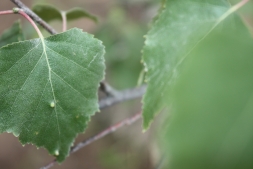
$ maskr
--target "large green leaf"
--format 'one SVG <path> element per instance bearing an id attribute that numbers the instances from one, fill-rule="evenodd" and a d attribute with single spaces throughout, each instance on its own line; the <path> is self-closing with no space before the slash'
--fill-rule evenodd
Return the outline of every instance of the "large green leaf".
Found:
<path id="1" fill-rule="evenodd" d="M 180 73 L 178 80 L 172 93 L 172 98 L 173 104 L 169 121 L 169 125 L 163 128 L 163 136 L 164 150 L 170 159 L 166 168 L 175 169 L 252 169 L 253 167 L 253 101 L 253 40 L 250 36 L 249 32 L 236 15 L 233 15 L 228 18 L 214 30 L 193 49 L 179 68 Z"/>
<path id="2" fill-rule="evenodd" d="M 4 46 L 11 43 L 20 41 L 24 40 L 24 38 L 20 25 L 20 21 L 17 21 L 16 23 L 15 21 L 11 28 L 7 29 L 8 30 L 4 31 L 0 38 L 0 47 Z"/>
<path id="3" fill-rule="evenodd" d="M 164 5 L 165 5 L 164 10 L 163 9 L 151 29 L 146 36 L 146 40 L 143 52 L 143 60 L 147 73 L 146 80 L 148 84 L 147 91 L 143 100 L 143 109 L 144 129 L 147 129 L 153 120 L 155 115 L 169 106 L 169 99 L 171 91 L 171 87 L 175 81 L 179 73 L 177 69 L 178 67 L 188 55 L 188 54 L 217 24 L 223 20 L 226 13 L 230 8 L 230 6 L 226 0 L 167 0 Z"/>
<path id="4" fill-rule="evenodd" d="M 104 48 L 100 41 L 93 38 L 93 36 L 83 32 L 78 29 L 72 29 L 64 33 L 55 35 L 45 39 L 36 39 L 13 44 L 0 48 L 0 131 L 12 133 L 19 138 L 22 143 L 32 143 L 39 147 L 45 147 L 52 154 L 56 156 L 58 161 L 63 161 L 68 154 L 70 147 L 73 143 L 74 139 L 78 133 L 83 132 L 86 127 L 91 115 L 98 111 L 98 104 L 97 91 L 99 84 L 103 77 L 105 68 L 103 54 L 104 56 Z"/>
<path id="5" fill-rule="evenodd" d="M 49 22 L 55 20 L 62 20 L 63 15 L 65 15 L 67 20 L 69 21 L 74 20 L 81 18 L 89 18 L 94 21 L 97 21 L 97 18 L 94 16 L 85 11 L 84 9 L 80 8 L 73 8 L 69 10 L 65 11 L 58 10 L 58 9 L 50 5 L 48 5 L 38 4 L 33 7 L 33 11 L 38 15 L 44 20 L 47 22 Z"/>

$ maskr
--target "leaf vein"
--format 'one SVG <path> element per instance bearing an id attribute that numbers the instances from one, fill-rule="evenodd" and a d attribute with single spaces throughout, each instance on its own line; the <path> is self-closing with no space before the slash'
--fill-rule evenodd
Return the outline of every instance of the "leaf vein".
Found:
<path id="1" fill-rule="evenodd" d="M 26 56 L 32 51 L 36 48 L 41 44 L 41 43 L 41 42 L 37 44 L 39 45 L 37 45 L 31 49 L 22 57 L 12 65 L 9 69 L 5 71 L 0 73 L 1 74 L 3 74 L 7 72 L 13 68 L 16 64 Z"/>
<path id="2" fill-rule="evenodd" d="M 87 100 L 87 98 L 80 92 L 67 82 L 65 80 L 52 70 L 51 70 L 54 75 L 55 73 L 56 77 L 57 77 L 71 88 L 75 91 L 82 96 Z"/>
<path id="3" fill-rule="evenodd" d="M 50 48 L 47 46 L 48 49 L 55 53 L 63 58 L 68 60 L 69 61 L 73 63 L 85 71 L 88 71 L 93 74 L 97 76 L 98 76 L 96 73 L 86 68 L 72 60 L 60 54 L 54 50 Z"/>
<path id="4" fill-rule="evenodd" d="M 22 90 L 25 85 L 30 77 L 32 73 L 35 69 L 40 61 L 43 55 L 43 53 L 42 53 L 39 59 L 38 60 L 38 61 L 35 65 L 31 72 L 28 76 L 23 84 L 19 90 L 18 94 L 17 95 L 15 98 L 15 99 L 11 107 L 11 111 L 12 109 L 15 104 L 17 99 L 20 95 L 21 92 L 19 91 Z"/>

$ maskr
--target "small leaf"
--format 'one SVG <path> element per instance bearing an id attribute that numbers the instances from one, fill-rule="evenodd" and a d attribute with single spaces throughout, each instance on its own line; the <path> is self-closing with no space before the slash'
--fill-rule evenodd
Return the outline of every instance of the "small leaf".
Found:
<path id="1" fill-rule="evenodd" d="M 81 18 L 85 17 L 83 18 L 89 18 L 94 21 L 97 22 L 97 18 L 95 16 L 91 15 L 87 12 L 81 8 L 75 8 L 71 9 L 67 11 L 66 12 L 67 20 L 73 20 Z"/>
<path id="2" fill-rule="evenodd" d="M 24 37 L 21 29 L 20 22 L 21 21 L 18 21 L 14 22 L 14 23 L 11 28 L 10 28 L 5 31 L 4 32 L 1 36 L 0 39 L 0 48 L 5 45 L 10 44 L 14 42 L 18 42 L 24 40 Z"/>
<path id="3" fill-rule="evenodd" d="M 75 20 L 81 18 L 89 18 L 94 21 L 97 22 L 97 18 L 94 16 L 85 11 L 84 9 L 80 8 L 73 8 L 67 11 L 63 11 L 59 10 L 56 8 L 50 5 L 46 5 L 38 4 L 40 5 L 36 5 L 33 7 L 33 11 L 44 20 L 47 22 L 49 22 L 55 20 L 62 20 L 62 14 L 65 14 L 67 19 L 67 21 Z"/>
<path id="4" fill-rule="evenodd" d="M 146 81 L 148 84 L 147 91 L 143 100 L 143 118 L 144 120 L 143 125 L 144 129 L 148 128 L 156 115 L 162 110 L 167 108 L 170 104 L 170 97 L 171 89 L 179 73 L 177 69 L 187 56 L 190 51 L 204 38 L 208 35 L 213 28 L 222 20 L 223 16 L 230 8 L 230 6 L 226 0 L 211 0 L 207 1 L 199 0 L 167 0 L 165 3 L 165 8 L 162 10 L 151 29 L 146 36 L 146 41 L 143 50 L 143 61 L 147 72 Z"/>
<path id="5" fill-rule="evenodd" d="M 55 155 L 58 161 L 63 161 L 68 154 L 71 146 L 77 134 L 83 132 L 94 113 L 98 111 L 98 104 L 97 91 L 100 81 L 103 79 L 105 66 L 103 57 L 104 53 L 104 48 L 100 41 L 93 38 L 93 36 L 83 32 L 78 29 L 72 29 L 63 33 L 55 35 L 45 39 L 36 39 L 13 44 L 0 48 L 0 131 L 12 133 L 20 138 L 21 144 L 32 143 L 39 147 L 45 147 L 51 154 Z"/>
<path id="6" fill-rule="evenodd" d="M 170 159 L 166 168 L 175 169 L 203 169 L 207 168 L 214 169 L 252 169 L 253 165 L 252 161 L 253 157 L 253 90 L 253 41 L 248 30 L 236 15 L 232 15 L 214 30 L 193 49 L 180 67 L 180 74 L 172 93 L 173 105 L 171 109 L 171 116 L 169 120 L 169 125 L 163 128 L 163 149 Z"/>
<path id="7" fill-rule="evenodd" d="M 61 11 L 60 11 L 56 8 L 50 5 L 35 5 L 32 9 L 35 13 L 45 21 L 48 22 L 55 20 L 62 20 Z"/>

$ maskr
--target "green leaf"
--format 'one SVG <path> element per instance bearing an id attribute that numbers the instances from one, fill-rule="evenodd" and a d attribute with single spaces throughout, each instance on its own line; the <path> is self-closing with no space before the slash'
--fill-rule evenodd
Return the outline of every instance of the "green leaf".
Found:
<path id="1" fill-rule="evenodd" d="M 12 44 L 11 43 L 20 41 L 24 40 L 24 37 L 21 29 L 20 22 L 21 21 L 16 21 L 12 26 L 12 27 L 3 32 L 3 33 L 0 38 L 0 49 L 3 45 L 4 46 L 8 44 Z"/>
<path id="2" fill-rule="evenodd" d="M 85 11 L 84 9 L 80 8 L 73 8 L 67 11 L 63 11 L 59 10 L 56 8 L 50 5 L 46 5 L 38 4 L 33 7 L 33 11 L 44 20 L 47 22 L 49 22 L 55 20 L 62 20 L 62 15 L 66 15 L 67 21 L 75 20 L 81 18 L 89 18 L 94 21 L 97 22 L 97 18 L 94 16 Z"/>
<path id="3" fill-rule="evenodd" d="M 54 7 L 50 5 L 44 5 L 40 4 L 42 5 L 36 5 L 32 8 L 33 12 L 34 12 L 45 21 L 48 22 L 55 20 L 62 20 L 62 18 L 61 11 Z"/>
<path id="4" fill-rule="evenodd" d="M 163 137 L 164 151 L 170 158 L 169 163 L 165 168 L 176 169 L 202 169 L 206 168 L 215 169 L 252 169 L 253 165 L 252 161 L 253 157 L 253 91 L 253 41 L 247 29 L 236 15 L 232 15 L 223 22 L 204 39 L 192 50 L 179 68 L 180 74 L 172 94 L 173 105 L 171 111 L 170 121 L 169 125 L 164 128 Z"/>
<path id="5" fill-rule="evenodd" d="M 165 8 L 159 15 L 151 29 L 146 36 L 145 45 L 143 49 L 143 61 L 147 72 L 146 81 L 148 84 L 147 91 L 143 100 L 143 120 L 144 118 L 143 126 L 145 130 L 149 127 L 155 116 L 157 114 L 164 109 L 168 108 L 170 103 L 170 95 L 172 87 L 179 73 L 177 69 L 178 67 L 183 61 L 191 50 L 220 22 L 222 21 L 223 17 L 230 8 L 230 6 L 226 0 L 167 0 L 165 3 Z"/>
<path id="6" fill-rule="evenodd" d="M 0 131 L 12 133 L 20 138 L 21 144 L 32 143 L 39 147 L 45 147 L 51 154 L 55 155 L 59 162 L 63 161 L 68 154 L 71 146 L 77 134 L 83 132 L 92 115 L 99 110 L 98 105 L 97 91 L 100 81 L 103 79 L 105 66 L 103 57 L 104 53 L 104 48 L 100 41 L 93 38 L 93 36 L 83 32 L 79 29 L 75 28 L 60 34 L 55 35 L 45 39 L 36 39 L 13 44 L 0 48 Z"/>
<path id="7" fill-rule="evenodd" d="M 89 18 L 94 21 L 97 22 L 97 18 L 95 16 L 91 15 L 87 12 L 81 8 L 75 8 L 71 9 L 67 11 L 66 12 L 67 19 L 70 21 L 71 20 L 79 19 L 80 18 L 84 18 L 82 17 L 86 18 Z"/>

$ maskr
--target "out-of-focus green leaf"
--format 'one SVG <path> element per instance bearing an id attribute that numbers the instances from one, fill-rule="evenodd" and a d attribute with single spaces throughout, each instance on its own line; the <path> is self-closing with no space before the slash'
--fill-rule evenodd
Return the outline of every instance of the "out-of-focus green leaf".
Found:
<path id="1" fill-rule="evenodd" d="M 20 41 L 24 40 L 24 37 L 21 29 L 20 22 L 21 21 L 16 21 L 12 26 L 12 27 L 3 32 L 3 33 L 0 38 L 0 49 L 3 45 L 4 46 L 8 44 L 12 44 L 11 43 Z"/>
<path id="2" fill-rule="evenodd" d="M 62 20 L 63 15 L 65 15 L 67 19 L 67 21 L 75 20 L 81 18 L 89 18 L 94 21 L 97 22 L 97 18 L 94 16 L 85 11 L 84 9 L 80 8 L 74 8 L 67 11 L 63 11 L 59 10 L 56 8 L 50 5 L 46 5 L 38 4 L 33 7 L 33 11 L 44 20 L 47 22 L 49 22 L 55 20 Z"/>
<path id="3" fill-rule="evenodd" d="M 123 5 L 119 6 L 114 6 L 108 14 L 107 22 L 100 27 L 96 32 L 96 37 L 102 41 L 106 48 L 106 54 L 105 54 L 107 69 L 106 77 L 110 84 L 119 89 L 124 89 L 134 87 L 136 86 L 139 75 L 142 69 L 142 64 L 140 63 L 141 55 L 140 51 L 143 46 L 144 41 L 143 36 L 147 32 L 146 23 L 141 23 L 138 19 L 134 20 L 134 18 L 129 17 L 126 12 Z"/>
<path id="4" fill-rule="evenodd" d="M 178 75 L 178 80 L 172 93 L 172 98 L 173 104 L 169 123 L 164 129 L 163 136 L 164 150 L 170 159 L 166 168 L 175 169 L 252 169 L 253 167 L 253 101 L 253 40 L 245 26 L 236 15 L 232 15 L 223 22 L 195 47 L 188 55 L 180 67 L 180 75 Z"/>
<path id="5" fill-rule="evenodd" d="M 94 21 L 97 22 L 97 18 L 94 16 L 90 14 L 81 8 L 75 8 L 71 9 L 67 11 L 66 10 L 66 15 L 68 20 L 73 20 L 81 18 L 85 17 L 83 18 L 89 18 Z"/>
<path id="6" fill-rule="evenodd" d="M 33 6 L 32 10 L 40 17 L 44 20 L 44 21 L 49 22 L 53 20 L 62 20 L 62 18 L 61 11 L 56 8 L 55 7 L 50 5 L 45 5 L 39 4 L 34 6 Z"/>
<path id="7" fill-rule="evenodd" d="M 148 84 L 147 91 L 143 100 L 143 109 L 144 129 L 148 128 L 153 120 L 155 115 L 165 108 L 169 107 L 169 99 L 171 91 L 171 87 L 175 81 L 179 73 L 177 69 L 178 67 L 183 61 L 191 50 L 222 20 L 224 15 L 230 8 L 230 6 L 226 0 L 167 0 L 165 3 L 165 9 L 161 11 L 153 26 L 146 36 L 145 45 L 143 51 L 143 60 L 147 73 L 146 80 Z"/>
<path id="8" fill-rule="evenodd" d="M 12 133 L 20 138 L 21 144 L 32 143 L 39 147 L 45 147 L 51 154 L 55 155 L 58 161 L 63 161 L 66 157 L 75 138 L 78 133 L 83 132 L 90 120 L 90 116 L 95 114 L 98 109 L 98 104 L 97 91 L 99 84 L 103 77 L 105 68 L 103 54 L 104 56 L 104 47 L 99 40 L 93 38 L 93 36 L 75 28 L 60 34 L 55 35 L 45 39 L 44 38 L 25 41 L 6 46 L 0 49 L 0 131 Z"/>

